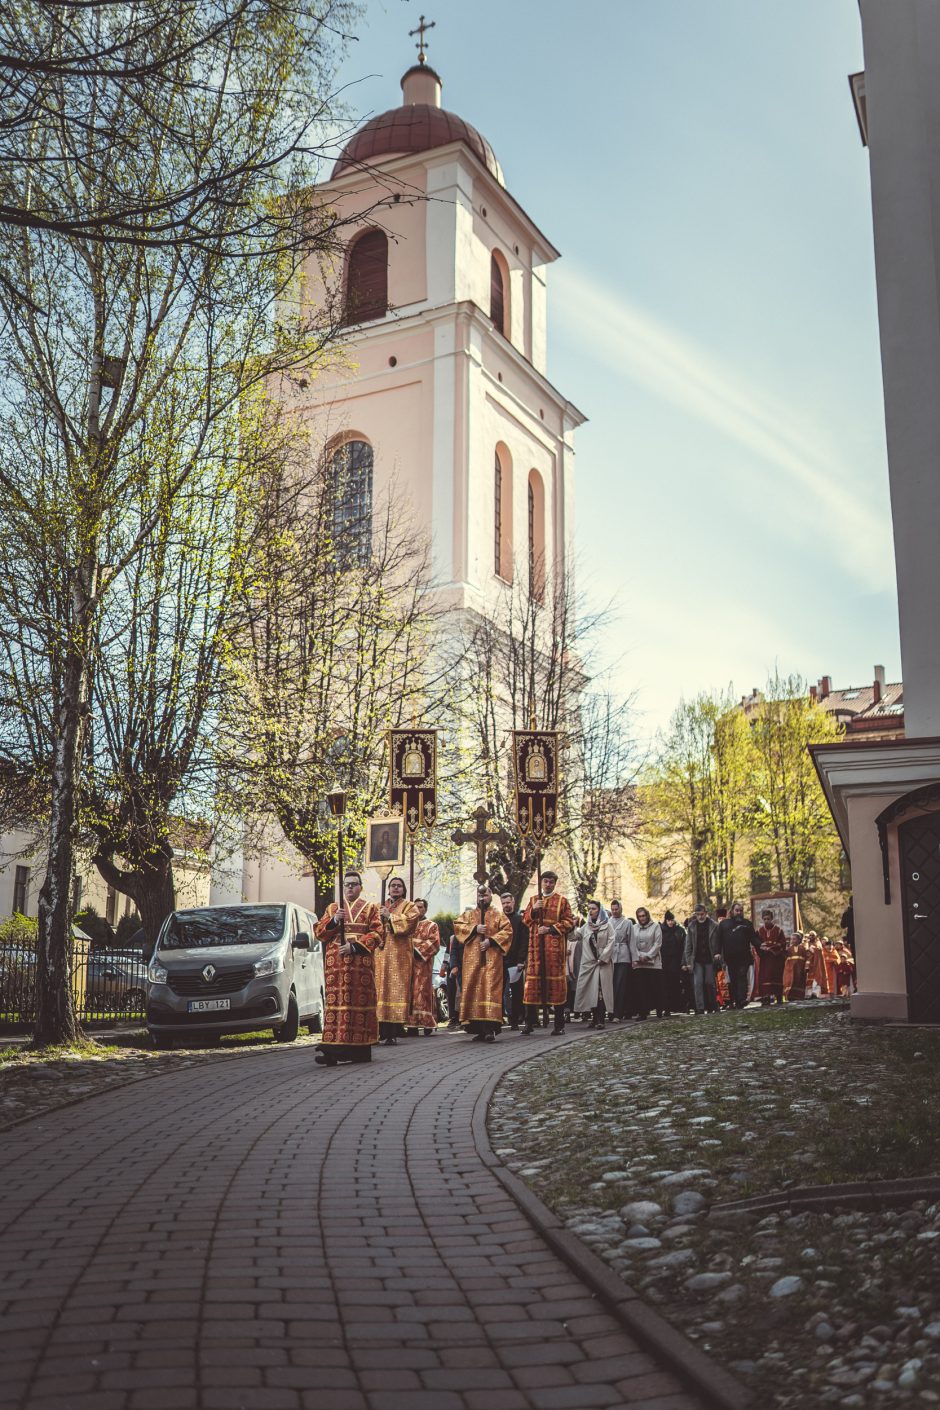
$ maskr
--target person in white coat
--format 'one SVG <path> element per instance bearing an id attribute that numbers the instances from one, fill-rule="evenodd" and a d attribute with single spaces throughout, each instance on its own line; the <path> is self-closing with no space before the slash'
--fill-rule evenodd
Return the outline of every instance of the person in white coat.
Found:
<path id="1" fill-rule="evenodd" d="M 619 1021 L 633 1016 L 634 1008 L 632 977 L 632 957 L 630 939 L 634 922 L 623 914 L 622 905 L 618 898 L 610 901 L 610 918 L 609 922 L 613 943 L 612 951 L 614 998 L 611 1021 Z"/>
<path id="2" fill-rule="evenodd" d="M 640 1021 L 648 1018 L 650 1009 L 655 1007 L 659 1019 L 663 1014 L 662 960 L 661 956 L 662 938 L 661 926 L 653 921 L 647 908 L 637 907 L 636 922 L 631 933 L 631 947 L 633 958 L 633 973 L 636 992 L 637 1017 Z"/>
<path id="3" fill-rule="evenodd" d="M 602 914 L 600 904 L 591 900 L 588 904 L 588 918 L 579 931 L 581 942 L 581 959 L 573 1011 L 581 1013 L 592 1012 L 591 1028 L 604 1029 L 606 1012 L 612 1010 L 614 999 L 613 972 L 613 952 L 614 938 L 606 915 Z"/>

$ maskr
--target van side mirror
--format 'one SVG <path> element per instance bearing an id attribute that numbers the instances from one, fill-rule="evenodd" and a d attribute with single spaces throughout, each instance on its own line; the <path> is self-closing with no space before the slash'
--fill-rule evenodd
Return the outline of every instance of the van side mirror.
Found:
<path id="1" fill-rule="evenodd" d="M 308 950 L 311 948 L 310 935 L 306 932 L 298 932 L 293 939 L 292 944 L 292 949 L 304 949 Z"/>

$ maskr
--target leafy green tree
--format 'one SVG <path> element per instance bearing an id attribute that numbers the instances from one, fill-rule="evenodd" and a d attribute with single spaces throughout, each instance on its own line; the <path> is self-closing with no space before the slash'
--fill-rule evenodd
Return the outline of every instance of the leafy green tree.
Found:
<path id="1" fill-rule="evenodd" d="M 128 590 L 128 576 L 214 448 L 213 429 L 269 378 L 315 367 L 337 324 L 330 308 L 312 308 L 298 296 L 304 261 L 334 257 L 340 232 L 333 213 L 310 202 L 308 191 L 317 169 L 295 124 L 326 117 L 336 20 L 348 7 L 326 0 L 310 9 L 285 4 L 144 6 L 52 6 L 21 0 L 3 19 L 10 63 L 34 40 L 43 71 L 29 70 L 21 86 L 0 90 L 0 143 L 11 141 L 0 196 L 0 311 L 6 326 L 0 353 L 0 707 L 9 777 L 30 780 L 44 817 L 48 861 L 39 899 L 37 1043 L 68 1041 L 78 1036 L 69 975 L 69 903 L 76 841 L 83 826 L 81 781 L 89 751 L 96 665 L 106 640 L 105 610 Z M 175 408 L 173 449 L 152 493 L 152 431 L 168 398 Z M 86 65 L 81 53 L 109 57 Z"/>
<path id="2" fill-rule="evenodd" d="M 191 409 L 192 389 L 190 379 L 173 377 L 159 407 L 146 417 L 136 453 L 147 462 L 135 516 L 155 520 L 151 533 L 101 606 L 91 690 L 92 713 L 81 783 L 82 824 L 92 839 L 91 858 L 104 880 L 132 898 L 151 948 L 164 917 L 175 908 L 174 853 L 185 847 L 190 861 L 208 868 L 208 853 L 216 828 L 220 795 L 217 784 L 214 736 L 226 686 L 226 658 L 234 603 L 250 553 L 257 482 L 263 456 L 273 454 L 277 443 L 253 406 L 264 399 L 250 397 L 212 423 L 193 469 L 175 495 L 167 494 L 167 481 L 178 471 L 179 426 Z"/>
<path id="3" fill-rule="evenodd" d="M 756 845 L 769 860 L 774 888 L 804 892 L 814 890 L 821 881 L 833 882 L 838 874 L 841 845 L 809 751 L 809 745 L 834 742 L 841 738 L 845 731 L 833 715 L 809 697 L 805 680 L 796 675 L 783 677 L 777 672 L 768 681 L 764 692 L 749 718 L 754 760 L 753 789 L 755 798 L 752 833 Z"/>
<path id="4" fill-rule="evenodd" d="M 719 694 L 702 693 L 689 701 L 680 700 L 643 787 L 644 832 L 648 841 L 655 842 L 658 855 L 672 859 L 679 867 L 680 885 L 686 885 L 695 898 L 715 906 L 729 903 L 743 887 L 744 840 L 750 824 L 754 801 L 751 785 L 753 754 L 748 723 L 729 690 Z"/>
<path id="5" fill-rule="evenodd" d="M 336 830 L 326 803 L 326 793 L 337 783 L 348 792 L 344 830 L 347 861 L 360 856 L 367 819 L 388 805 L 387 731 L 418 717 L 424 725 L 437 722 L 450 686 L 437 645 L 441 616 L 432 596 L 428 544 L 392 484 L 382 499 L 358 518 L 344 496 L 332 456 L 313 453 L 300 442 L 296 467 L 286 457 L 264 484 L 251 556 L 243 578 L 229 649 L 229 704 L 219 736 L 219 778 L 237 795 L 231 807 L 256 824 L 258 846 L 277 847 L 277 832 L 308 862 L 316 882 L 319 906 L 332 894 L 336 868 Z"/>
<path id="6" fill-rule="evenodd" d="M 809 753 L 809 745 L 839 739 L 844 731 L 833 716 L 809 698 L 806 683 L 798 676 L 783 677 L 776 672 L 757 701 L 744 710 L 730 689 L 680 702 L 641 790 L 644 835 L 662 857 L 674 860 L 679 870 L 679 884 L 715 907 L 750 892 L 749 866 L 756 856 L 768 870 L 771 889 L 796 890 L 805 895 L 823 881 L 835 886 L 841 846 Z"/>

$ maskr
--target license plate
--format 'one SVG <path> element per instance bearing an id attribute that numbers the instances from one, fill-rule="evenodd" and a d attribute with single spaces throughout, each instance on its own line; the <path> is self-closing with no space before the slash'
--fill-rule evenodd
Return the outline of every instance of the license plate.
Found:
<path id="1" fill-rule="evenodd" d="M 221 999 L 193 1000 L 188 1002 L 187 1008 L 189 1013 L 198 1013 L 212 1011 L 226 1010 L 230 1009 L 231 1000 L 227 998 Z"/>

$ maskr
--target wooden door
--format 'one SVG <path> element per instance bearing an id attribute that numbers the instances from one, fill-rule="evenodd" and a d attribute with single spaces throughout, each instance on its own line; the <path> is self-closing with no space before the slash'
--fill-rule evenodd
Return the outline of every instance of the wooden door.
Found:
<path id="1" fill-rule="evenodd" d="M 940 1023 L 940 812 L 931 815 L 914 818 L 902 824 L 898 831 L 904 917 L 904 934 L 909 1014 L 910 1022 Z"/>

